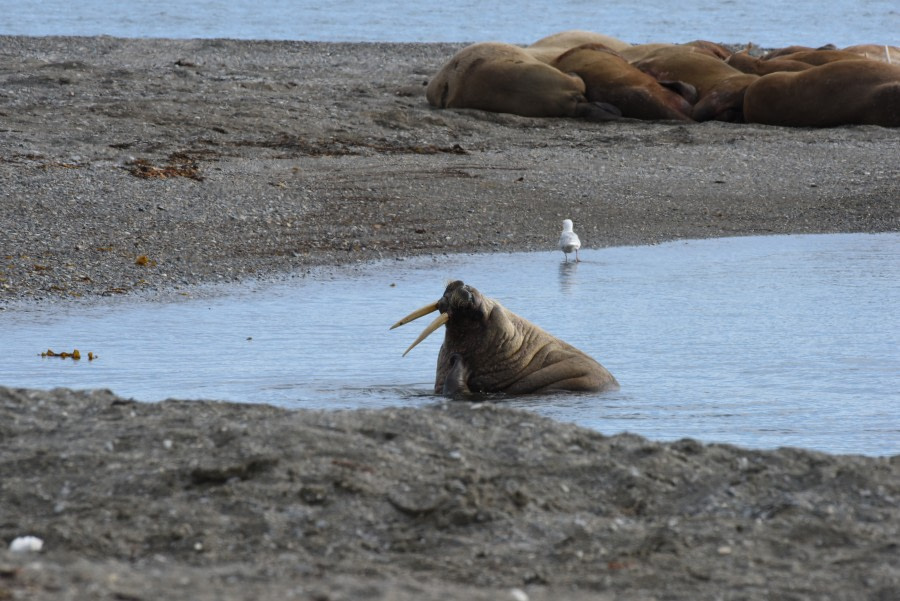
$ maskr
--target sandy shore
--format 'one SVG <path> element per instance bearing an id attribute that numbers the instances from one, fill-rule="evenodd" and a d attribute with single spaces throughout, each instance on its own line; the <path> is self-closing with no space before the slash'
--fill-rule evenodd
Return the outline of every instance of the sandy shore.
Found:
<path id="1" fill-rule="evenodd" d="M 0 599 L 642 599 L 896 599 L 900 593 L 900 458 L 836 457 L 799 450 L 752 451 L 691 441 L 662 444 L 627 435 L 612 437 L 498 407 L 449 403 L 426 409 L 324 413 L 210 402 L 135 403 L 106 392 L 0 390 L 0 544 L 29 533 L 46 541 L 41 554 L 0 552 Z M 120 295 L 154 299 L 198 292 L 194 285 L 297 276 L 310 268 L 427 253 L 553 249 L 562 218 L 572 217 L 588 248 L 728 234 L 900 231 L 900 131 L 875 126 L 811 130 L 714 123 L 692 125 L 627 121 L 601 124 L 428 108 L 423 84 L 459 46 L 444 44 L 354 44 L 0 37 L 0 309 L 15 310 L 34 302 L 79 302 Z"/>

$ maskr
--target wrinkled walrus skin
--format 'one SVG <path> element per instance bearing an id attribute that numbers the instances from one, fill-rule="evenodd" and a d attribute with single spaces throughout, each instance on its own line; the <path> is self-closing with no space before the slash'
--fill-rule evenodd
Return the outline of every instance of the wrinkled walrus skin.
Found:
<path id="1" fill-rule="evenodd" d="M 556 391 L 598 391 L 617 388 L 618 382 L 602 365 L 584 353 L 503 307 L 499 302 L 484 296 L 476 289 L 458 280 L 448 285 L 441 299 L 416 311 L 394 324 L 394 328 L 437 310 L 439 315 L 409 348 L 407 352 L 441 325 L 446 325 L 445 338 L 438 357 L 434 390 L 436 394 L 483 393 L 529 394 Z"/>

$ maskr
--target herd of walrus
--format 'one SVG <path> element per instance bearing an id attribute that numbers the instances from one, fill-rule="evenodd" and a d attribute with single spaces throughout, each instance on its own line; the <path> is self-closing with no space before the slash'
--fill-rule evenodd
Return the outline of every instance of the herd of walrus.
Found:
<path id="1" fill-rule="evenodd" d="M 861 124 L 900 127 L 900 47 L 866 44 L 843 48 L 790 46 L 755 57 L 747 50 L 732 52 L 720 44 L 704 41 L 675 44 L 658 43 L 634 45 L 612 37 L 588 31 L 574 30 L 553 34 L 525 47 L 501 42 L 483 42 L 470 45 L 457 52 L 427 84 L 426 97 L 430 105 L 441 108 L 467 108 L 532 117 L 577 117 L 597 121 L 625 118 L 695 122 L 712 120 L 804 127 L 826 127 Z"/>

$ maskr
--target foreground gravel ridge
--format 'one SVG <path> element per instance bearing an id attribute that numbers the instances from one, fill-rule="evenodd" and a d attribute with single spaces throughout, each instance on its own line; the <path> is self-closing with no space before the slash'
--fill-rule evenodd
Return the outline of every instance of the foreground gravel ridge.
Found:
<path id="1" fill-rule="evenodd" d="M 450 402 L 428 408 L 367 411 L 289 411 L 266 406 L 208 402 L 137 403 L 106 392 L 35 391 L 0 388 L 0 434 L 3 438 L 0 541 L 28 533 L 46 540 L 40 555 L 0 552 L 0 594 L 9 599 L 516 599 L 510 591 L 517 588 L 533 599 L 894 599 L 900 588 L 900 458 L 837 456 L 792 449 L 761 451 L 686 440 L 661 444 L 628 434 L 614 437 L 498 406 Z"/>
<path id="2" fill-rule="evenodd" d="M 135 40 L 108 38 L 0 37 L 0 196 L 0 305 L 15 301 L 142 293 L 151 297 L 198 284 L 302 274 L 309 266 L 347 264 L 378 258 L 430 253 L 553 249 L 561 218 L 572 217 L 587 247 L 651 243 L 669 239 L 766 233 L 896 231 L 900 225 L 900 167 L 895 159 L 900 132 L 875 126 L 816 130 L 710 123 L 692 125 L 640 122 L 593 124 L 572 120 L 544 120 L 468 111 L 438 111 L 427 106 L 422 85 L 459 46 L 446 44 L 345 44 L 208 40 Z"/>

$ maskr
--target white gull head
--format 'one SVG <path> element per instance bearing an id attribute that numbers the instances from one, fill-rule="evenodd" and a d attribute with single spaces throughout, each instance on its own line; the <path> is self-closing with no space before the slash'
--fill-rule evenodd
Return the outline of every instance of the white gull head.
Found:
<path id="1" fill-rule="evenodd" d="M 581 245 L 579 237 L 573 230 L 573 223 L 571 219 L 565 219 L 563 222 L 563 229 L 560 236 L 559 243 L 559 247 L 564 253 L 566 261 L 568 261 L 568 253 L 573 252 L 575 253 L 575 262 L 579 261 L 577 252 Z"/>

